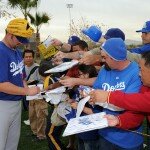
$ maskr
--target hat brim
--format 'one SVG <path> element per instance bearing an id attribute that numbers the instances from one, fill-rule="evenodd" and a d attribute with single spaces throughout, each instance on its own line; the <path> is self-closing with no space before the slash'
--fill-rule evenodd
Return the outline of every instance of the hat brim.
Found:
<path id="1" fill-rule="evenodd" d="M 83 29 L 82 32 L 84 34 L 88 36 L 89 36 L 88 29 Z"/>
<path id="2" fill-rule="evenodd" d="M 72 45 L 72 46 L 78 42 L 79 40 L 80 42 L 80 38 L 76 36 L 71 36 L 68 40 L 68 44 Z"/>
<path id="3" fill-rule="evenodd" d="M 141 32 L 146 33 L 150 32 L 150 31 L 143 29 L 142 30 L 138 30 L 135 32 Z"/>
<path id="4" fill-rule="evenodd" d="M 103 36 L 107 41 L 110 37 L 110 36 L 105 35 Z"/>
<path id="5" fill-rule="evenodd" d="M 16 36 L 17 40 L 21 43 L 24 44 L 28 44 L 29 43 L 29 39 L 24 37 Z"/>

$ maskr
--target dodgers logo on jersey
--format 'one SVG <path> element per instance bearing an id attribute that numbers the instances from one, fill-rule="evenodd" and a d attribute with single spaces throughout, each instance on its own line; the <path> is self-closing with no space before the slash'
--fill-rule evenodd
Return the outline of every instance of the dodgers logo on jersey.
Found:
<path id="1" fill-rule="evenodd" d="M 11 62 L 10 65 L 11 70 L 9 71 L 12 72 L 14 77 L 15 76 L 18 74 L 22 74 L 22 73 L 24 66 L 23 61 L 20 61 L 22 62 L 18 62 L 17 65 L 15 62 Z"/>
<path id="2" fill-rule="evenodd" d="M 102 86 L 103 90 L 108 91 L 122 90 L 126 89 L 125 88 L 125 83 L 123 82 L 119 82 L 121 83 L 117 83 L 117 84 L 113 86 L 114 85 L 110 85 L 107 83 L 103 83 Z"/>

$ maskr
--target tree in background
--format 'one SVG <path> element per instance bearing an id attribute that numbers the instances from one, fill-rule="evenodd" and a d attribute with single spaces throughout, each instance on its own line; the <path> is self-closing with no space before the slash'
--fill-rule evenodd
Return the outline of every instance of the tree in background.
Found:
<path id="1" fill-rule="evenodd" d="M 27 18 L 27 17 L 30 12 L 32 8 L 36 8 L 37 6 L 38 0 L 8 0 L 8 4 L 11 8 L 15 9 L 16 8 L 20 9 L 20 10 L 24 16 L 26 20 Z"/>
<path id="2" fill-rule="evenodd" d="M 28 14 L 29 19 L 30 17 L 31 23 L 32 24 L 35 26 L 36 30 L 36 47 L 39 45 L 40 41 L 40 36 L 39 31 L 42 25 L 45 24 L 49 23 L 50 19 L 51 21 L 51 17 L 50 17 L 45 13 L 41 13 L 41 14 L 37 12 L 36 11 L 35 18 L 32 14 Z M 36 49 L 36 53 L 37 57 L 39 57 L 39 53 L 38 49 Z"/>
<path id="3" fill-rule="evenodd" d="M 14 13 L 10 13 L 9 11 L 9 7 L 5 4 L 7 3 L 5 3 L 0 0 L 0 18 L 8 19 L 12 17 L 16 17 Z"/>
<path id="4" fill-rule="evenodd" d="M 40 4 L 40 0 L 8 0 L 8 3 L 11 8 L 17 8 L 21 11 L 25 18 L 26 19 L 30 18 L 31 22 L 31 24 L 33 24 L 35 26 L 36 30 L 36 40 L 35 38 L 36 45 L 36 49 L 35 47 L 37 55 L 38 56 L 39 56 L 39 52 L 38 51 L 37 46 L 40 42 L 40 36 L 39 31 L 42 25 L 43 24 L 44 24 L 48 23 L 51 18 L 45 13 L 41 13 L 41 14 L 37 12 L 38 5 Z M 32 8 L 34 8 L 36 13 L 34 14 L 36 15 L 33 15 L 30 13 Z"/>

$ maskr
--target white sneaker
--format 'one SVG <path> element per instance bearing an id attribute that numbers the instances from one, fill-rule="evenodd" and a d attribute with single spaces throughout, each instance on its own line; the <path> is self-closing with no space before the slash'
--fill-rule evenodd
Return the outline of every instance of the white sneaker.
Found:
<path id="1" fill-rule="evenodd" d="M 29 120 L 24 120 L 24 122 L 26 125 L 30 125 L 30 120 L 28 119 Z"/>
<path id="2" fill-rule="evenodd" d="M 143 144 L 143 147 L 146 148 L 148 146 L 145 144 Z"/>

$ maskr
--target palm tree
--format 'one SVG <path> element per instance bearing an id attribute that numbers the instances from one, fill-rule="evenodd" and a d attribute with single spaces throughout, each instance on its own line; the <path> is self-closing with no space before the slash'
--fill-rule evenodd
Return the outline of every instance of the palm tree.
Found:
<path id="1" fill-rule="evenodd" d="M 30 11 L 32 8 L 37 8 L 38 0 L 8 0 L 8 5 L 12 8 L 19 8 L 23 14 L 25 18 L 26 19 L 27 19 L 27 15 Z"/>
<path id="2" fill-rule="evenodd" d="M 29 14 L 27 14 L 31 21 L 31 25 L 32 23 L 36 28 L 36 33 L 39 34 L 39 31 L 42 25 L 48 23 L 51 18 L 45 13 L 40 14 L 40 13 L 37 12 L 35 16 L 35 18 L 33 15 Z"/>
<path id="3" fill-rule="evenodd" d="M 35 17 L 29 13 L 27 14 L 31 21 L 31 25 L 32 24 L 35 26 L 36 30 L 36 44 L 37 46 L 40 42 L 40 36 L 39 31 L 42 25 L 45 24 L 49 23 L 49 20 L 51 20 L 51 16 L 50 18 L 46 13 L 39 13 L 37 11 Z M 37 57 L 39 54 L 38 49 L 37 51 Z"/>

